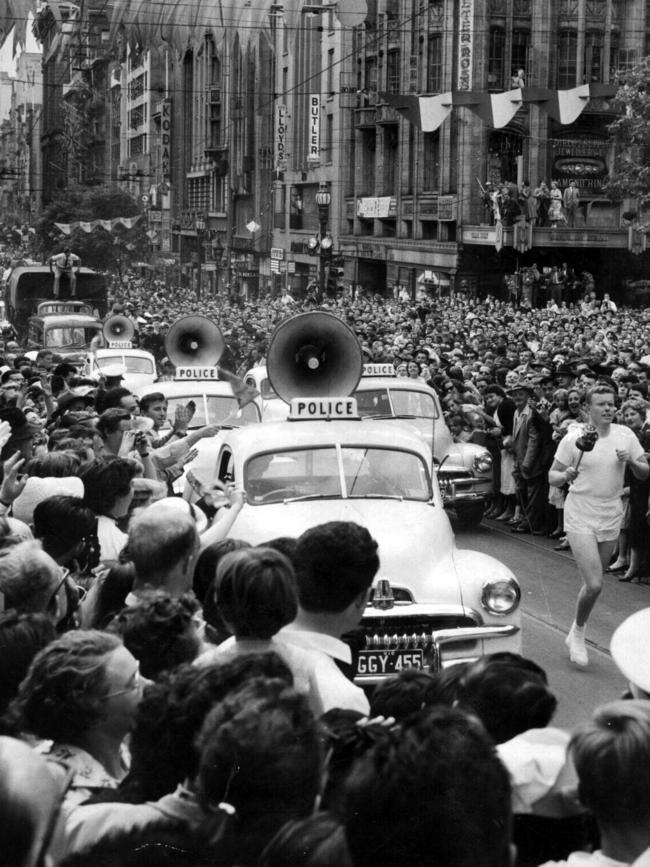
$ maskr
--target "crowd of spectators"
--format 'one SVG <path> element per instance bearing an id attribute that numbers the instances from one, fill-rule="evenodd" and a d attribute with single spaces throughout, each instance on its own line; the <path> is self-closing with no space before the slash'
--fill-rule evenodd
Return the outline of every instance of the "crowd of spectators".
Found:
<path id="1" fill-rule="evenodd" d="M 341 638 L 359 623 L 382 553 L 367 530 L 347 521 L 323 525 L 255 547 L 230 536 L 244 493 L 226 488 L 227 509 L 172 497 L 170 485 L 192 458 L 196 437 L 215 435 L 211 426 L 188 435 L 188 412 L 181 408 L 166 430 L 164 399 L 138 400 L 117 382 L 96 381 L 44 350 L 32 362 L 8 339 L 0 358 L 0 647 L 0 860 L 9 867 L 136 865 L 294 865 L 499 867 L 547 864 L 640 865 L 650 858 L 650 783 L 640 770 L 650 762 L 650 662 L 646 641 L 650 612 L 640 612 L 618 627 L 612 645 L 613 658 L 630 684 L 629 699 L 598 708 L 571 734 L 552 726 L 557 699 L 537 663 L 513 654 L 497 654 L 438 672 L 406 671 L 383 682 L 370 697 L 351 681 L 351 650 Z M 422 291 L 412 300 L 364 296 L 324 300 L 320 307 L 341 317 L 356 331 L 367 360 L 394 364 L 398 374 L 432 384 L 455 439 L 483 444 L 493 455 L 495 494 L 488 514 L 522 533 L 552 534 L 561 545 L 562 491 L 550 491 L 547 480 L 556 445 L 571 424 L 583 421 L 585 391 L 600 380 L 616 387 L 620 418 L 647 447 L 647 385 L 650 368 L 650 313 L 587 299 L 540 310 L 489 297 L 432 298 Z M 293 312 L 314 309 L 316 301 L 270 296 L 249 304 L 216 297 L 199 301 L 190 289 L 170 295 L 159 285 L 132 278 L 111 298 L 112 309 L 132 318 L 140 345 L 155 353 L 161 377 L 171 375 L 164 348 L 164 331 L 176 318 L 199 311 L 218 320 L 228 347 L 226 366 L 239 373 L 264 361 L 273 327 Z M 625 565 L 624 580 L 642 576 L 647 567 L 647 489 L 630 478 L 628 511 L 613 569 Z"/>

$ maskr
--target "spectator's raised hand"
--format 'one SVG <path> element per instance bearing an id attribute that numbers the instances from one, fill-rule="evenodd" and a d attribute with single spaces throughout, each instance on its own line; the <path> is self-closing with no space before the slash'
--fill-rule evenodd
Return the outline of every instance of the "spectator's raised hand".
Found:
<path id="1" fill-rule="evenodd" d="M 18 451 L 3 464 L 3 481 L 0 487 L 0 502 L 7 504 L 12 503 L 22 492 L 26 485 L 28 477 L 27 475 L 21 475 L 20 471 L 25 462 L 25 460 Z"/>

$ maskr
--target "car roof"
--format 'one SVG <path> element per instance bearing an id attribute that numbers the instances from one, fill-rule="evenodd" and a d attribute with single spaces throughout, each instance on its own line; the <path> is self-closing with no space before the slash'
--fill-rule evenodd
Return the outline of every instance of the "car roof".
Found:
<path id="1" fill-rule="evenodd" d="M 94 354 L 99 358 L 116 358 L 127 355 L 155 360 L 153 355 L 148 351 L 135 348 L 115 349 L 106 348 L 95 350 Z"/>
<path id="2" fill-rule="evenodd" d="M 189 380 L 185 381 L 160 381 L 147 386 L 139 386 L 134 392 L 138 397 L 153 391 L 159 392 L 168 397 L 179 397 L 205 394 L 216 396 L 234 397 L 230 383 L 222 381 L 200 380 Z"/>
<path id="3" fill-rule="evenodd" d="M 84 326 L 93 325 L 101 329 L 102 323 L 96 318 L 88 315 L 76 314 L 68 314 L 39 316 L 31 317 L 31 319 L 43 322 L 45 324 L 52 325 L 56 327 Z"/>
<path id="4" fill-rule="evenodd" d="M 423 382 L 419 382 L 413 379 L 401 377 L 380 377 L 366 376 L 361 378 L 355 391 L 359 391 L 372 390 L 378 388 L 398 388 L 402 390 L 417 391 L 432 395 L 437 398 L 435 390 Z"/>
<path id="5" fill-rule="evenodd" d="M 234 431 L 226 431 L 223 435 L 224 441 L 230 445 L 235 453 L 248 455 L 278 449 L 288 450 L 295 448 L 332 446 L 336 444 L 408 450 L 420 454 L 428 464 L 431 457 L 430 447 L 416 434 L 406 427 L 398 429 L 394 422 L 374 422 L 370 424 L 357 420 L 323 421 L 270 422 L 242 427 Z"/>

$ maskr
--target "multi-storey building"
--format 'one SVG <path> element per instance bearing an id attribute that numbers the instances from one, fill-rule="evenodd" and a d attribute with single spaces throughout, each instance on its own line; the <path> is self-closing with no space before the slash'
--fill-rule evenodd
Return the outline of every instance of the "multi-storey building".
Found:
<path id="1" fill-rule="evenodd" d="M 173 200 L 172 233 L 174 249 L 196 287 L 204 291 L 218 291 L 228 283 L 247 297 L 255 297 L 268 272 L 272 219 L 271 184 L 272 162 L 272 108 L 273 54 L 265 37 L 248 41 L 241 40 L 238 33 L 225 30 L 220 45 L 210 33 L 196 49 L 187 51 L 175 70 L 172 99 L 173 105 L 171 160 L 174 193 Z"/>
<path id="2" fill-rule="evenodd" d="M 316 267 L 304 252 L 306 240 L 319 229 L 315 193 L 324 182 L 332 193 L 328 227 L 344 260 L 346 281 L 386 294 L 403 284 L 413 291 L 422 280 L 443 286 L 465 276 L 488 282 L 487 278 L 535 260 L 539 267 L 568 260 L 577 270 L 587 266 L 615 285 L 618 274 L 629 273 L 640 260 L 628 254 L 628 230 L 621 217 L 629 203 L 611 203 L 602 192 L 614 159 L 606 127 L 614 117 L 611 100 L 591 98 L 575 123 L 561 126 L 541 103 L 525 102 L 505 128 L 495 129 L 467 105 L 456 105 L 437 131 L 425 132 L 405 118 L 385 95 L 432 95 L 446 92 L 497 93 L 519 86 L 567 90 L 586 83 L 611 83 L 617 71 L 638 61 L 646 51 L 647 13 L 645 0 L 570 0 L 541 4 L 526 0 L 376 0 L 363 26 L 344 30 L 330 14 L 303 20 L 292 45 L 276 43 L 276 157 L 279 127 L 283 130 L 281 162 L 275 181 L 276 218 L 273 246 L 293 263 L 295 288 L 302 289 Z M 561 188 L 575 180 L 582 196 L 575 228 L 536 227 L 516 251 L 512 229 L 501 235 L 485 219 L 479 186 L 486 181 L 536 184 L 557 179 Z M 306 105 L 316 94 L 319 120 L 317 153 L 311 161 L 308 137 L 313 122 Z"/>
<path id="3" fill-rule="evenodd" d="M 17 58 L 12 105 L 11 118 L 16 131 L 17 149 L 17 166 L 16 196 L 22 218 L 28 225 L 39 214 L 42 198 L 42 165 L 40 139 L 41 125 L 43 83 L 41 54 L 34 52 L 24 52 Z"/>

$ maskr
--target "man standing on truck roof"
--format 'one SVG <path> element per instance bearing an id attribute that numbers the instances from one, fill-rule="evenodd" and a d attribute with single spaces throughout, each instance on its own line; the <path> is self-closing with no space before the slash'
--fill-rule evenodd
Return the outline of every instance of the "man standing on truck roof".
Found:
<path id="1" fill-rule="evenodd" d="M 63 251 L 50 257 L 49 262 L 50 270 L 54 275 L 54 297 L 59 299 L 60 281 L 62 275 L 66 275 L 69 281 L 70 287 L 70 298 L 76 297 L 76 275 L 81 265 L 81 260 L 76 254 L 72 253 L 70 247 L 66 246 Z"/>

